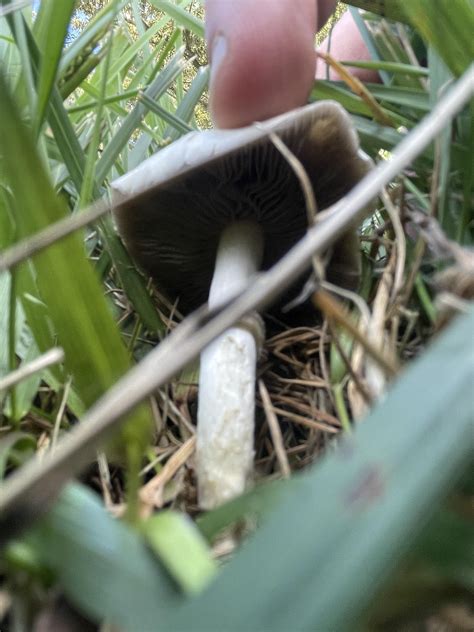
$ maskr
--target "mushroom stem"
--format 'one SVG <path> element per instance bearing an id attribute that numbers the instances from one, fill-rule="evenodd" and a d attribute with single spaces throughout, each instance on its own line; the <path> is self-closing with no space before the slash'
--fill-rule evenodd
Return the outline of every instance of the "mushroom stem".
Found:
<path id="1" fill-rule="evenodd" d="M 211 509 L 243 492 L 252 471 L 254 451 L 255 378 L 257 355 L 257 340 L 248 325 L 241 323 L 229 329 L 206 348 L 201 354 L 196 455 L 199 503 L 202 508 Z M 220 239 L 209 297 L 210 308 L 219 306 L 242 290 L 261 265 L 263 238 L 260 227 L 254 222 L 238 222 L 225 229 Z"/>

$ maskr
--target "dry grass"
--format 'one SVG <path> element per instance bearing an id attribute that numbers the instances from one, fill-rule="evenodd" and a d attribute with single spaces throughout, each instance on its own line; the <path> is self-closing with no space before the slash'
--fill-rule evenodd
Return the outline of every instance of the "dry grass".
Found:
<path id="1" fill-rule="evenodd" d="M 451 292 L 441 291 L 444 301 L 459 308 L 473 282 L 472 255 L 447 241 L 434 220 L 417 225 L 410 209 L 410 198 L 393 189 L 378 210 L 383 220 L 363 232 L 362 243 L 366 245 L 366 263 L 370 263 L 372 284 L 365 299 L 340 290 L 346 299 L 324 290 L 326 297 L 331 296 L 332 309 L 324 316 L 316 310 L 311 299 L 284 318 L 268 313 L 265 318 L 267 337 L 259 360 L 255 441 L 255 483 L 290 476 L 318 459 L 344 431 L 350 429 L 384 393 L 391 375 L 386 366 L 401 365 L 418 355 L 437 327 L 428 320 L 414 288 L 400 282 L 401 277 L 409 274 L 406 257 L 406 240 L 421 240 L 426 248 L 438 244 L 436 261 L 449 258 L 457 263 L 444 274 L 455 274 L 460 283 L 451 283 Z M 145 515 L 157 508 L 170 507 L 182 509 L 194 516 L 198 511 L 194 465 L 195 430 L 197 407 L 197 367 L 189 367 L 174 380 L 155 394 L 151 401 L 155 427 L 153 443 L 149 449 L 143 471 L 144 482 L 140 495 Z M 124 498 L 123 472 L 119 466 L 108 466 L 103 456 L 102 462 L 89 473 L 90 483 L 102 492 L 106 505 L 115 513 L 122 513 Z M 155 290 L 155 304 L 169 331 L 173 330 L 182 318 L 177 309 Z M 39 432 L 45 442 L 52 432 L 53 423 L 30 416 L 23 423 Z M 134 315 L 121 291 L 112 287 L 116 305 L 122 312 L 122 321 L 133 320 Z M 155 341 L 134 329 L 133 337 L 137 348 L 150 346 Z M 347 343 L 353 329 L 358 331 L 358 344 Z M 337 308 L 338 322 L 334 320 L 334 304 Z"/>

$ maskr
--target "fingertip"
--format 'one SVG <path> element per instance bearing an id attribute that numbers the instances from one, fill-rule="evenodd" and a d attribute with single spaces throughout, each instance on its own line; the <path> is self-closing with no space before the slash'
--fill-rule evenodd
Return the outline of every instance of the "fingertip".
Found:
<path id="1" fill-rule="evenodd" d="M 207 25 L 206 32 L 211 63 L 210 106 L 213 122 L 220 127 L 239 127 L 257 120 L 262 120 L 303 104 L 306 100 L 314 78 L 315 68 L 314 46 L 315 0 L 279 0 L 278 4 L 269 1 L 241 0 L 237 2 L 225 2 L 221 0 L 207 0 Z"/>

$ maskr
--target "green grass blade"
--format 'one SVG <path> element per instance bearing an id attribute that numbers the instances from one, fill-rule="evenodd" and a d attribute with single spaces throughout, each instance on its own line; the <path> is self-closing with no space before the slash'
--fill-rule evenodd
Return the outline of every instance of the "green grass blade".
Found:
<path id="1" fill-rule="evenodd" d="M 178 25 L 192 32 L 199 37 L 204 38 L 204 22 L 176 4 L 165 0 L 150 0 L 151 4 L 168 15 L 175 20 Z"/>
<path id="2" fill-rule="evenodd" d="M 345 109 L 354 114 L 359 114 L 364 116 L 371 117 L 371 113 L 370 109 L 364 101 L 359 97 L 355 95 L 341 85 L 331 81 L 322 80 L 316 82 L 311 92 L 310 99 L 311 101 L 316 100 L 333 99 L 339 102 Z"/>
<path id="3" fill-rule="evenodd" d="M 374 97 L 380 102 L 389 103 L 393 105 L 416 109 L 423 113 L 430 112 L 430 107 L 429 98 L 425 91 L 408 88 L 404 88 L 399 86 L 394 87 L 374 84 L 368 84 L 367 86 Z"/>
<path id="4" fill-rule="evenodd" d="M 435 192 L 437 197 L 437 208 L 436 215 L 441 225 L 449 236 L 453 236 L 457 233 L 449 225 L 451 218 L 447 213 L 447 208 L 449 188 L 449 184 L 451 153 L 450 149 L 452 141 L 452 122 L 449 122 L 436 142 L 436 147 L 437 163 L 436 168 L 438 172 L 438 190 Z M 429 87 L 430 92 L 429 97 L 431 108 L 435 105 L 442 96 L 453 80 L 453 76 L 441 58 L 433 47 L 429 45 L 428 50 L 428 64 L 430 76 Z"/>
<path id="5" fill-rule="evenodd" d="M 104 104 L 107 105 L 124 101 L 128 100 L 137 96 L 139 89 L 127 91 L 117 95 L 110 96 L 104 99 Z M 93 109 L 97 107 L 98 101 L 94 100 L 92 101 L 87 101 L 78 105 L 72 106 L 66 109 L 69 114 L 73 114 L 86 111 Z"/>
<path id="6" fill-rule="evenodd" d="M 44 564 L 55 572 L 64 592 L 73 603 L 97 622 L 110 621 L 125 631 L 154 630 L 162 625 L 163 611 L 172 608 L 179 596 L 171 581 L 151 554 L 138 534 L 110 516 L 92 492 L 78 485 L 69 485 L 62 493 L 54 508 L 26 539 L 37 553 Z"/>
<path id="7" fill-rule="evenodd" d="M 96 110 L 94 123 L 88 149 L 80 194 L 80 205 L 83 207 L 89 204 L 92 200 L 95 187 L 95 177 L 94 173 L 98 150 L 101 140 L 101 128 L 103 120 L 104 102 L 109 74 L 112 48 L 114 40 L 112 33 L 104 45 L 106 52 L 100 80 L 99 96 Z"/>
<path id="8" fill-rule="evenodd" d="M 144 277 L 140 274 L 131 260 L 129 255 L 115 231 L 110 218 L 105 218 L 100 224 L 101 235 L 104 241 L 106 247 L 112 258 L 123 289 L 124 288 L 126 295 L 136 310 L 146 329 L 150 332 L 161 337 L 165 335 L 167 328 L 159 316 L 146 285 Z"/>
<path id="9" fill-rule="evenodd" d="M 404 3 L 403 8 L 412 25 L 416 28 L 425 39 L 429 43 L 434 47 L 447 66 L 456 76 L 460 76 L 469 66 L 474 58 L 474 5 L 471 0 L 442 0 L 438 0 L 434 6 L 432 0 L 414 0 Z"/>
<path id="10" fill-rule="evenodd" d="M 462 163 L 463 185 L 463 204 L 461 216 L 461 220 L 459 223 L 457 237 L 461 243 L 472 246 L 474 242 L 473 201 L 474 193 L 474 162 L 471 158 L 471 151 L 468 149 L 465 158 Z M 474 103 L 472 100 L 467 109 L 467 114 L 462 131 L 463 140 L 465 140 L 465 146 L 471 149 L 474 145 Z"/>
<path id="11" fill-rule="evenodd" d="M 93 312 L 98 309 L 96 322 L 103 320 L 103 328 L 111 326 L 111 331 L 116 333 L 115 326 L 102 298 L 100 289 L 85 261 L 81 241 L 76 237 L 63 247 L 59 244 L 44 252 L 35 262 L 38 272 L 38 283 L 43 285 L 42 291 L 53 304 L 63 302 L 68 304 L 68 317 L 65 312 L 62 319 L 71 321 L 71 330 L 65 333 L 66 342 L 70 345 L 70 362 L 79 363 L 84 351 L 83 343 L 97 345 L 97 368 L 101 374 L 97 386 L 90 384 L 84 391 L 85 401 L 91 402 L 121 373 L 108 366 L 107 354 L 114 347 L 113 342 L 107 350 L 100 341 L 103 335 L 113 340 L 114 335 L 95 331 Z M 49 223 L 62 217 L 66 213 L 63 204 L 53 191 L 30 138 L 18 118 L 14 104 L 10 99 L 2 76 L 2 116 L 0 122 L 2 134 L 2 150 L 10 159 L 4 162 L 15 201 L 17 227 L 20 237 L 36 232 Z M 58 262 L 64 259 L 65 264 L 58 264 L 50 254 L 55 249 Z M 24 166 L 21 172 L 13 166 L 20 163 Z M 73 302 L 66 301 L 62 291 L 66 292 Z M 86 375 L 87 371 L 85 366 L 77 372 Z M 27 174 L 29 185 L 23 185 Z M 125 363 L 118 358 L 123 370 Z M 41 269 L 44 277 L 41 283 Z M 83 270 L 83 278 L 78 277 Z M 83 335 L 84 340 L 78 343 Z"/>
<path id="12" fill-rule="evenodd" d="M 0 57 L 4 74 L 7 79 L 12 90 L 16 87 L 21 73 L 21 63 L 18 49 L 12 36 L 10 27 L 7 21 L 3 19 L 0 19 Z"/>
<path id="13" fill-rule="evenodd" d="M 96 179 L 99 185 L 103 182 L 122 150 L 129 141 L 131 136 L 149 110 L 142 104 L 137 104 L 124 120 L 118 131 L 106 147 L 96 167 Z M 145 91 L 145 94 L 152 99 L 159 99 L 185 67 L 185 63 L 182 57 L 183 50 L 180 50 L 173 58 L 166 67 L 153 81 Z"/>
<path id="14" fill-rule="evenodd" d="M 59 3 L 54 0 L 42 0 L 38 16 L 39 26 L 35 33 L 39 49 L 41 53 L 41 60 L 37 85 L 37 93 L 36 130 L 40 130 L 57 73 L 57 71 L 69 24 L 76 2 L 75 0 L 63 0 Z"/>
<path id="15" fill-rule="evenodd" d="M 64 100 L 72 94 L 85 80 L 99 64 L 103 60 L 104 53 L 102 49 L 97 52 L 90 52 L 89 56 L 83 60 L 83 62 L 68 75 L 67 78 L 61 81 L 59 88 L 61 96 Z"/>
<path id="16" fill-rule="evenodd" d="M 278 481 L 261 485 L 213 510 L 207 512 L 201 515 L 197 520 L 197 524 L 201 532 L 208 541 L 212 542 L 220 532 L 241 520 L 248 517 L 260 519 L 278 504 L 285 493 L 293 485 L 292 481 Z"/>
<path id="17" fill-rule="evenodd" d="M 22 14 L 16 11 L 13 15 L 8 17 L 8 22 L 16 43 L 19 53 L 19 57 L 21 61 L 21 79 L 19 87 L 23 84 L 26 92 L 26 102 L 28 105 L 31 118 L 36 110 L 37 97 L 34 76 L 35 74 L 34 63 L 29 54 L 28 28 Z M 23 105 L 23 98 L 20 103 Z"/>
<path id="18" fill-rule="evenodd" d="M 44 353 L 50 349 L 55 345 L 55 333 L 45 304 L 40 298 L 32 264 L 26 261 L 17 271 L 18 293 L 25 316 L 40 352 Z M 62 379 L 63 373 L 59 365 L 55 365 L 49 368 L 55 374 L 58 379 Z"/>
<path id="19" fill-rule="evenodd" d="M 123 54 L 118 57 L 111 66 L 110 73 L 110 77 L 113 78 L 126 70 L 136 57 L 137 55 L 144 46 L 149 43 L 150 39 L 156 35 L 163 27 L 167 20 L 163 19 L 159 20 L 146 30 L 144 34 L 135 42 L 125 50 Z"/>
<path id="20" fill-rule="evenodd" d="M 402 0 L 351 0 L 350 5 L 379 15 L 387 19 L 394 20 L 392 21 L 406 22 L 407 20 L 404 10 L 404 6 L 405 2 Z"/>
<path id="21" fill-rule="evenodd" d="M 181 135 L 193 130 L 193 128 L 184 121 L 174 114 L 166 109 L 154 100 L 143 93 L 139 97 L 139 101 L 145 105 L 150 111 L 156 114 L 174 128 Z"/>
<path id="22" fill-rule="evenodd" d="M 330 81 L 321 80 L 316 82 L 311 92 L 310 100 L 332 99 L 336 100 L 351 113 L 358 114 L 372 118 L 372 113 L 369 107 L 362 98 L 352 93 L 341 84 Z M 406 117 L 402 116 L 387 108 L 381 108 L 388 118 L 400 125 L 406 124 Z"/>
<path id="23" fill-rule="evenodd" d="M 149 85 L 166 61 L 176 48 L 176 44 L 180 31 L 177 27 L 167 39 L 163 38 L 154 49 L 150 55 L 144 59 L 143 63 L 137 70 L 130 83 L 129 88 L 132 89 L 142 87 L 144 84 Z M 156 63 L 152 65 L 153 61 L 157 58 Z"/>
<path id="24" fill-rule="evenodd" d="M 364 69 L 379 70 L 383 70 L 393 74 L 399 74 L 420 77 L 424 77 L 428 76 L 428 69 L 423 67 L 413 66 L 409 64 L 389 61 L 380 61 L 340 61 L 344 65 Z"/>
<path id="25" fill-rule="evenodd" d="M 474 326 L 473 309 L 463 316 L 417 361 L 407 370 L 382 404 L 336 452 L 311 472 L 293 481 L 294 487 L 272 516 L 204 594 L 186 605 L 166 627 L 170 630 L 189 629 L 196 620 L 206 630 L 222 630 L 222 621 L 230 629 L 268 629 L 285 632 L 291 629 L 339 630 L 353 627 L 380 585 L 394 567 L 469 459 L 472 447 L 466 438 L 472 430 L 472 385 L 474 378 L 474 355 L 466 341 L 471 339 Z M 260 591 L 255 599 L 256 585 Z"/>
<path id="26" fill-rule="evenodd" d="M 82 184 L 85 160 L 84 153 L 75 133 L 69 118 L 63 104 L 63 101 L 57 88 L 53 86 L 50 97 L 50 106 L 48 112 L 48 119 L 57 144 L 64 161 L 78 193 L 80 192 Z M 22 20 L 21 29 L 25 31 L 28 46 L 29 56 L 32 65 L 33 73 L 37 79 L 41 62 L 41 55 L 31 32 L 26 23 Z M 22 40 L 18 32 L 21 32 L 19 27 L 14 30 L 15 37 L 18 43 Z"/>
<path id="27" fill-rule="evenodd" d="M 34 400 L 37 395 L 39 386 L 42 378 L 42 371 L 41 371 L 26 379 L 22 380 L 15 388 L 15 406 L 13 407 L 10 399 L 10 405 L 5 407 L 4 411 L 7 416 L 15 426 L 23 419 L 30 410 Z M 21 334 L 21 339 L 26 339 L 29 347 L 21 349 L 22 345 L 17 343 L 16 350 L 16 355 L 20 357 L 21 362 L 18 368 L 36 359 L 39 354 L 38 348 L 34 340 L 28 326 L 25 325 Z"/>
<path id="28" fill-rule="evenodd" d="M 191 120 L 195 111 L 196 106 L 201 98 L 204 91 L 208 87 L 209 73 L 209 68 L 201 68 L 198 72 L 191 85 L 179 105 L 176 111 L 176 115 L 180 117 L 180 119 L 189 123 Z M 166 128 L 164 132 L 164 137 L 169 136 L 172 140 L 176 140 L 180 134 L 174 129 Z"/>
<path id="29" fill-rule="evenodd" d="M 414 549 L 404 562 L 392 581 L 382 592 L 371 606 L 368 618 L 369 628 L 378 630 L 393 629 L 395 621 L 418 619 L 421 612 L 436 612 L 442 603 L 451 601 L 454 595 L 459 603 L 468 602 L 474 590 L 474 551 L 472 533 L 472 523 L 467 516 L 463 518 L 459 513 L 445 508 L 433 518 L 415 545 Z"/>
<path id="30" fill-rule="evenodd" d="M 27 454 L 34 452 L 36 445 L 35 439 L 29 434 L 22 432 L 12 432 L 5 436 L 0 442 L 0 483 L 4 478 L 9 460 L 19 452 Z"/>
<path id="31" fill-rule="evenodd" d="M 106 4 L 104 8 L 99 11 L 89 23 L 86 29 L 75 38 L 71 44 L 66 50 L 62 56 L 60 63 L 60 73 L 63 75 L 69 69 L 81 64 L 84 57 L 87 57 L 110 27 L 113 21 L 117 11 L 119 11 L 127 4 L 129 0 L 123 0 L 116 6 L 110 2 Z"/>
<path id="32" fill-rule="evenodd" d="M 9 336 L 10 308 L 9 310 L 11 291 L 11 275 L 7 272 L 0 273 L 0 335 L 3 342 L 0 346 L 0 377 L 2 377 L 10 371 L 9 347 L 8 344 Z"/>
<path id="33" fill-rule="evenodd" d="M 373 37 L 359 11 L 349 6 L 349 10 L 354 21 L 359 31 L 360 35 L 366 46 L 372 60 L 375 61 L 380 61 L 381 57 L 380 55 Z M 380 69 L 379 73 L 385 86 L 390 83 L 390 76 L 386 70 Z"/>
<path id="34" fill-rule="evenodd" d="M 171 511 L 163 511 L 147 521 L 144 526 L 144 534 L 150 545 L 179 585 L 187 594 L 195 594 L 201 591 L 217 574 L 217 566 L 211 556 L 206 542 L 194 524 L 187 516 Z"/>

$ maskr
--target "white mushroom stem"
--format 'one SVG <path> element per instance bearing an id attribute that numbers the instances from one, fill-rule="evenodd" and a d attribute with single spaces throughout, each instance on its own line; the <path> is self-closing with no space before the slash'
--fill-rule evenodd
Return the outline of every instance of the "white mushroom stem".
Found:
<path id="1" fill-rule="evenodd" d="M 237 325 L 228 330 L 207 347 L 201 354 L 200 369 L 196 457 L 199 505 L 206 509 L 215 507 L 243 492 L 252 471 L 254 451 L 255 378 L 257 355 L 257 344 L 254 334 L 244 325 Z M 244 289 L 260 266 L 263 247 L 263 237 L 259 226 L 251 222 L 240 222 L 232 225 L 223 232 L 219 244 L 209 298 L 209 307 L 218 307 Z"/>

